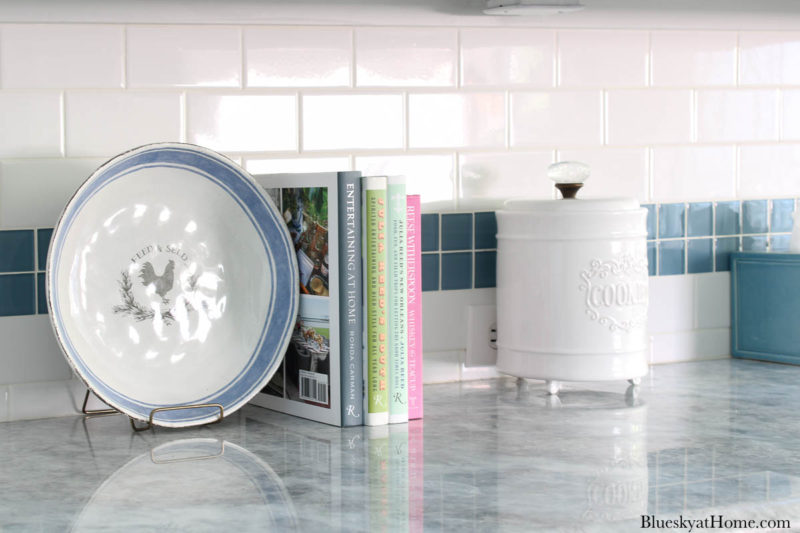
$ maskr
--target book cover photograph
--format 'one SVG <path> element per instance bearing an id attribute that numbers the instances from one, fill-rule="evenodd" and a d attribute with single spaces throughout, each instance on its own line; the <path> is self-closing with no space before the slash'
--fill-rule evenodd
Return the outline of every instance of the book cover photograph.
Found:
<path id="1" fill-rule="evenodd" d="M 360 243 L 360 232 L 354 228 L 356 206 L 360 207 L 360 200 L 355 193 L 361 175 L 356 172 L 323 172 L 302 174 L 272 174 L 255 176 L 256 180 L 269 194 L 282 216 L 295 250 L 298 265 L 300 302 L 297 320 L 282 364 L 268 385 L 252 400 L 254 404 L 290 414 L 338 426 L 361 424 L 362 385 L 361 368 L 360 275 L 356 276 L 348 261 L 360 266 L 360 246 L 356 248 L 355 242 Z M 347 404 L 347 398 L 357 398 L 356 405 Z"/>
<path id="2" fill-rule="evenodd" d="M 299 272 L 300 307 L 296 324 L 282 366 L 265 389 L 265 393 L 330 409 L 329 393 L 330 373 L 329 355 L 330 351 L 330 310 L 328 251 L 328 187 L 307 187 L 280 189 L 278 206 L 283 215 L 296 250 Z"/>

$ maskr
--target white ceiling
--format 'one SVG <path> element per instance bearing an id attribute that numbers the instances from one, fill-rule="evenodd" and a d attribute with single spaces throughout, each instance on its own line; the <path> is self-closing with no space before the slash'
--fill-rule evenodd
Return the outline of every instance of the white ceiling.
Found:
<path id="1" fill-rule="evenodd" d="M 498 26 L 640 28 L 770 29 L 800 29 L 800 0 L 580 0 L 587 7 L 581 12 L 545 17 L 491 17 L 483 14 L 484 0 L 0 0 L 0 22 L 94 22 L 121 23 L 175 23 L 327 25 L 371 25 Z"/>

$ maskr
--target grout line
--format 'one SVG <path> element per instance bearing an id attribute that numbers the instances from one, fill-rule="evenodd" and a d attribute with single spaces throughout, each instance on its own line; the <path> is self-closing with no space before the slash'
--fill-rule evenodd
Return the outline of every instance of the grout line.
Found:
<path id="1" fill-rule="evenodd" d="M 121 37 L 122 41 L 121 46 L 121 57 L 122 61 L 121 68 L 121 89 L 128 89 L 128 47 L 127 43 L 128 41 L 127 36 L 128 28 L 127 24 L 122 26 Z"/>
<path id="2" fill-rule="evenodd" d="M 648 32 L 648 49 L 646 57 L 646 83 L 647 87 L 654 87 L 653 57 L 653 32 Z"/>
<path id="3" fill-rule="evenodd" d="M 601 123 L 601 146 L 609 146 L 609 119 L 608 121 L 609 113 L 609 97 L 608 90 L 603 89 L 600 93 Z"/>
<path id="4" fill-rule="evenodd" d="M 408 92 L 404 91 L 402 100 L 403 126 L 403 147 L 402 149 L 404 153 L 408 151 L 410 147 L 410 114 L 409 110 L 410 96 Z"/>
<path id="5" fill-rule="evenodd" d="M 296 111 L 296 115 L 295 122 L 297 126 L 296 150 L 297 154 L 301 154 L 305 155 L 303 140 L 304 126 L 303 128 L 304 109 L 303 105 L 304 97 L 304 93 L 298 91 L 295 93 Z"/>
<path id="6" fill-rule="evenodd" d="M 695 88 L 690 91 L 691 98 L 690 119 L 690 138 L 692 144 L 698 144 L 698 127 L 699 119 L 698 92 Z"/>
<path id="7" fill-rule="evenodd" d="M 240 89 L 244 89 L 248 87 L 249 83 L 247 68 L 247 50 L 245 44 L 245 28 L 241 26 L 238 27 L 239 35 L 240 57 Z"/>
<path id="8" fill-rule="evenodd" d="M 179 136 L 182 142 L 187 142 L 188 134 L 188 97 L 186 91 L 185 91 L 180 94 L 179 100 L 180 114 L 180 127 Z"/>
<path id="9" fill-rule="evenodd" d="M 350 28 L 351 36 L 350 73 L 350 88 L 357 88 L 357 68 L 356 45 L 357 44 L 356 37 L 356 29 L 353 27 Z"/>
<path id="10" fill-rule="evenodd" d="M 561 66 L 560 43 L 560 32 L 557 30 L 553 32 L 554 47 L 553 62 L 552 69 L 553 67 L 553 74 L 552 87 L 555 88 L 561 87 Z"/>
<path id="11" fill-rule="evenodd" d="M 59 140 L 61 157 L 67 157 L 66 148 L 66 91 L 61 91 L 59 97 L 59 107 L 60 123 Z"/>
<path id="12" fill-rule="evenodd" d="M 782 89 L 775 89 L 777 94 L 776 103 L 776 120 L 777 138 L 779 142 L 784 141 L 784 125 L 783 114 L 784 110 L 783 101 L 784 93 Z"/>
<path id="13" fill-rule="evenodd" d="M 735 62 L 734 67 L 734 84 L 737 88 L 741 86 L 741 64 L 740 66 L 741 58 L 741 32 L 736 32 L 736 41 L 734 57 Z"/>
<path id="14" fill-rule="evenodd" d="M 464 87 L 463 73 L 462 60 L 463 62 L 462 45 L 462 32 L 461 28 L 456 28 L 456 34 L 455 67 L 454 72 L 455 80 L 454 87 L 457 89 Z"/>

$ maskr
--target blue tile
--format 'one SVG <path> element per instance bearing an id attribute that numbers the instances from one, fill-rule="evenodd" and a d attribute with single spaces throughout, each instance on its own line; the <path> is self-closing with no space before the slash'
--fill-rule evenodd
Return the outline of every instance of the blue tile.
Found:
<path id="1" fill-rule="evenodd" d="M 715 271 L 719 272 L 724 271 L 730 271 L 730 253 L 735 252 L 739 250 L 739 237 L 726 237 L 724 238 L 719 238 L 715 240 Z"/>
<path id="2" fill-rule="evenodd" d="M 34 270 L 34 245 L 33 230 L 9 230 L 5 231 L 0 231 L 0 262 L 0 272 L 26 272 Z"/>
<path id="3" fill-rule="evenodd" d="M 770 251 L 777 252 L 786 252 L 789 250 L 789 246 L 791 235 L 771 235 L 770 238 L 769 247 Z"/>
<path id="4" fill-rule="evenodd" d="M 494 212 L 481 212 L 475 214 L 475 249 L 497 249 L 497 239 L 496 241 L 497 227 L 496 216 Z"/>
<path id="5" fill-rule="evenodd" d="M 713 272 L 713 242 L 711 238 L 706 239 L 693 239 L 688 241 L 687 248 L 687 269 L 688 273 L 694 273 Z"/>
<path id="6" fill-rule="evenodd" d="M 742 202 L 742 223 L 743 233 L 747 234 L 758 233 L 765 233 L 768 231 L 767 200 L 747 200 Z"/>
<path id="7" fill-rule="evenodd" d="M 647 209 L 647 217 L 646 221 L 647 229 L 647 239 L 651 240 L 656 238 L 656 206 L 653 204 L 646 204 L 641 206 Z"/>
<path id="8" fill-rule="evenodd" d="M 441 285 L 442 290 L 451 290 L 468 289 L 472 288 L 472 252 L 461 252 L 457 253 L 450 253 L 441 255 L 442 264 Z"/>
<path id="9" fill-rule="evenodd" d="M 422 291 L 439 291 L 439 254 L 422 254 Z"/>
<path id="10" fill-rule="evenodd" d="M 685 236 L 685 226 L 684 222 L 685 216 L 685 205 L 682 203 L 674 203 L 672 204 L 660 204 L 659 209 L 659 219 L 658 228 L 659 238 L 672 238 Z"/>
<path id="11" fill-rule="evenodd" d="M 742 251 L 767 251 L 767 236 L 742 236 Z"/>
<path id="12" fill-rule="evenodd" d="M 473 250 L 473 218 L 471 213 L 461 213 L 459 214 L 442 214 L 441 231 L 441 242 L 442 250 Z"/>
<path id="13" fill-rule="evenodd" d="M 45 273 L 37 273 L 37 312 L 40 314 L 48 314 L 47 300 L 46 296 L 45 281 Z"/>
<path id="14" fill-rule="evenodd" d="M 692 237 L 703 236 L 711 236 L 713 233 L 713 207 L 711 202 L 703 202 L 699 203 L 690 203 L 688 211 L 688 236 Z"/>
<path id="15" fill-rule="evenodd" d="M 35 298 L 35 287 L 34 274 L 20 274 L 0 275 L 0 316 L 30 315 L 35 314 L 36 303 Z"/>
<path id="16" fill-rule="evenodd" d="M 496 286 L 496 252 L 475 252 L 475 288 L 491 288 Z"/>
<path id="17" fill-rule="evenodd" d="M 772 200 L 771 227 L 771 232 L 791 232 L 793 224 L 792 215 L 794 209 L 794 199 L 782 199 L 780 200 Z"/>
<path id="18" fill-rule="evenodd" d="M 421 214 L 421 242 L 422 252 L 438 251 L 439 247 L 439 214 Z"/>
<path id="19" fill-rule="evenodd" d="M 52 228 L 38 229 L 37 231 L 38 263 L 36 268 L 40 271 L 45 271 L 49 244 L 52 236 L 53 230 Z"/>
<path id="20" fill-rule="evenodd" d="M 648 272 L 649 276 L 655 276 L 657 273 L 657 254 L 656 241 L 647 241 Z"/>
<path id="21" fill-rule="evenodd" d="M 685 273 L 685 257 L 684 240 L 676 241 L 661 241 L 659 244 L 659 275 L 673 275 Z"/>
<path id="22" fill-rule="evenodd" d="M 740 202 L 735 201 L 729 202 L 716 202 L 715 227 L 715 235 L 738 235 L 740 231 L 739 214 L 740 216 Z"/>

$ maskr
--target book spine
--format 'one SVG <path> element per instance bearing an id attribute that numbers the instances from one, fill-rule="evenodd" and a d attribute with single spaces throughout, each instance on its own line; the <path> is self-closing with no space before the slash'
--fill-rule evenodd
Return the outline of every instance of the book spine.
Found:
<path id="1" fill-rule="evenodd" d="M 361 194 L 360 171 L 338 173 L 339 271 L 339 285 L 340 361 L 342 426 L 363 425 L 363 353 L 362 336 L 363 328 L 361 246 L 362 242 L 361 227 Z"/>
<path id="2" fill-rule="evenodd" d="M 407 262 L 406 207 L 406 189 L 405 178 L 401 176 L 388 177 L 387 188 L 388 215 L 387 221 L 389 245 L 388 252 L 389 286 L 388 290 L 389 320 L 389 423 L 403 423 L 408 421 L 408 394 L 407 383 L 408 371 L 407 348 L 407 279 L 406 266 Z"/>
<path id="3" fill-rule="evenodd" d="M 387 371 L 388 345 L 387 332 L 388 314 L 386 294 L 387 233 L 386 222 L 386 190 L 387 182 L 385 177 L 365 177 L 363 181 L 362 193 L 364 198 L 364 242 L 366 297 L 366 313 L 367 381 L 366 386 L 367 408 L 365 419 L 366 425 L 379 425 L 388 423 L 388 394 Z"/>
<path id="4" fill-rule="evenodd" d="M 407 349 L 408 371 L 408 416 L 410 420 L 423 418 L 422 331 L 421 266 L 421 203 L 419 195 L 408 195 L 407 200 L 407 298 L 407 330 L 408 336 Z"/>

